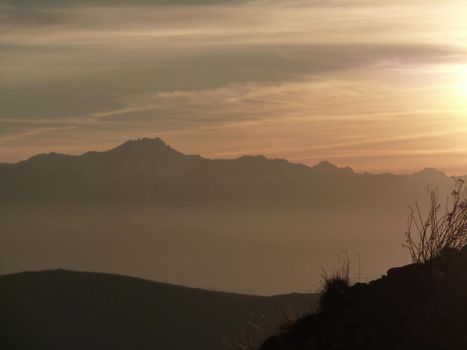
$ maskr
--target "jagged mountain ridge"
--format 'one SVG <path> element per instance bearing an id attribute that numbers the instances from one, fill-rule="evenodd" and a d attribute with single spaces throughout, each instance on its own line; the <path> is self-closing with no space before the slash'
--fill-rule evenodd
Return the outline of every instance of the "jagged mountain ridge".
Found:
<path id="1" fill-rule="evenodd" d="M 0 173 L 2 181 L 1 192 L 17 195 L 22 192 L 26 192 L 30 195 L 52 193 L 59 196 L 61 191 L 68 196 L 87 193 L 89 195 L 99 194 L 112 197 L 119 195 L 144 198 L 153 194 L 169 199 L 177 196 L 186 197 L 196 194 L 208 195 L 217 191 L 233 193 L 250 192 L 253 188 L 275 186 L 281 182 L 289 183 L 300 182 L 310 169 L 304 166 L 291 164 L 283 160 L 268 160 L 263 157 L 243 157 L 233 160 L 209 160 L 199 156 L 185 155 L 176 151 L 159 139 L 142 139 L 134 141 L 130 141 L 107 152 L 89 152 L 79 156 L 71 156 L 52 153 L 35 156 L 26 161 L 5 166 Z"/>
<path id="2" fill-rule="evenodd" d="M 73 156 L 54 153 L 37 155 L 27 160 L 14 164 L 4 164 L 0 169 L 0 194 L 8 200 L 36 198 L 43 199 L 64 199 L 70 200 L 87 198 L 100 199 L 131 198 L 139 200 L 164 201 L 189 200 L 223 202 L 258 202 L 275 200 L 299 202 L 311 202 L 318 196 L 323 202 L 349 199 L 355 195 L 372 196 L 374 190 L 385 191 L 390 195 L 395 191 L 405 191 L 404 187 L 430 183 L 443 187 L 449 182 L 448 177 L 437 171 L 423 171 L 413 175 L 369 174 L 358 174 L 349 168 L 339 168 L 328 162 L 323 162 L 313 167 L 291 163 L 282 159 L 268 159 L 263 156 L 244 156 L 233 160 L 217 159 L 208 159 L 195 155 L 186 155 L 175 150 L 158 138 L 154 139 L 143 138 L 138 140 L 129 141 L 113 149 L 103 152 L 88 152 L 79 156 Z"/>

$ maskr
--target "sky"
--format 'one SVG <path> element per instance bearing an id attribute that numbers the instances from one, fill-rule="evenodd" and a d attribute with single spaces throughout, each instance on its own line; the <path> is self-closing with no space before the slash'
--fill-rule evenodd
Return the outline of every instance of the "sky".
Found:
<path id="1" fill-rule="evenodd" d="M 467 20 L 466 0 L 259 0 L 255 1 L 205 0 L 0 0 L 0 162 L 15 162 L 43 152 L 80 153 L 90 150 L 106 150 L 132 138 L 159 137 L 180 151 L 212 158 L 232 158 L 247 154 L 259 154 L 311 165 L 325 160 L 360 171 L 406 173 L 434 166 L 450 174 L 467 174 Z"/>

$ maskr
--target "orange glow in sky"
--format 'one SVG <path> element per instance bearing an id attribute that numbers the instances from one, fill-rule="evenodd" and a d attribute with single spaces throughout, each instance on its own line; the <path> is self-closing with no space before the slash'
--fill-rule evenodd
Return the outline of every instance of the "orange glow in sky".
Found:
<path id="1" fill-rule="evenodd" d="M 424 1 L 412 0 L 382 1 L 333 0 L 329 1 L 263 0 L 238 2 L 201 0 L 188 3 L 178 0 L 168 7 L 136 0 L 115 7 L 108 1 L 90 1 L 58 5 L 52 0 L 42 0 L 41 6 L 7 0 L 1 5 L 0 46 L 0 162 L 14 162 L 42 152 L 81 153 L 92 149 L 105 150 L 131 138 L 159 136 L 176 149 L 209 157 L 235 157 L 245 154 L 259 154 L 309 164 L 326 160 L 361 171 L 403 173 L 433 166 L 450 174 L 467 174 L 467 20 L 465 1 Z"/>

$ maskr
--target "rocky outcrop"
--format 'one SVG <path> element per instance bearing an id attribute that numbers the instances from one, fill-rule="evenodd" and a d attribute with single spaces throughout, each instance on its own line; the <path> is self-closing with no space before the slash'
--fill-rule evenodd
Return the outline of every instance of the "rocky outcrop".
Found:
<path id="1" fill-rule="evenodd" d="M 389 270 L 385 276 L 369 283 L 358 283 L 349 288 L 345 299 L 346 303 L 330 310 L 322 309 L 318 312 L 301 318 L 280 334 L 267 339 L 259 350 L 318 349 L 376 349 L 380 350 L 389 349 L 407 350 L 420 349 L 467 349 L 467 247 L 458 252 L 452 252 L 424 264 L 414 264 Z"/>

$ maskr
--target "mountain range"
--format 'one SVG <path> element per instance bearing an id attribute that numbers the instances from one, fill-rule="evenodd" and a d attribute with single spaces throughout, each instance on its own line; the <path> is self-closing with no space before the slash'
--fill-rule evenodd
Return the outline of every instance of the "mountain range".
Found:
<path id="1" fill-rule="evenodd" d="M 14 164 L 0 164 L 0 273 L 61 268 L 122 274 L 202 288 L 257 294 L 268 294 L 313 290 L 318 283 L 321 269 L 334 265 L 337 256 L 347 250 L 360 279 L 377 277 L 389 267 L 406 263 L 409 257 L 401 247 L 408 205 L 418 199 L 423 207 L 427 187 L 438 188 L 441 194 L 449 192 L 452 181 L 450 177 L 434 169 L 426 169 L 416 173 L 404 175 L 358 173 L 349 168 L 340 168 L 326 161 L 312 167 L 262 156 L 245 156 L 235 159 L 207 159 L 197 155 L 186 155 L 175 150 L 161 140 L 144 138 L 130 141 L 106 152 L 90 152 L 77 156 L 52 153 L 39 155 Z"/>
<path id="2" fill-rule="evenodd" d="M 0 168 L 0 192 L 4 200 L 30 199 L 67 200 L 126 199 L 156 203 L 170 203 L 187 202 L 219 204 L 252 203 L 262 203 L 272 200 L 286 202 L 315 204 L 316 199 L 322 204 L 345 199 L 350 200 L 351 195 L 367 196 L 371 200 L 371 189 L 378 189 L 378 196 L 382 191 L 389 193 L 403 186 L 412 186 L 419 182 L 443 182 L 447 176 L 434 169 L 426 169 L 410 176 L 357 174 L 350 168 L 340 168 L 328 162 L 323 162 L 313 167 L 291 163 L 282 159 L 268 159 L 263 156 L 245 156 L 235 159 L 206 159 L 197 155 L 185 155 L 175 150 L 158 138 L 154 139 L 144 138 L 127 142 L 106 152 L 88 152 L 79 156 L 66 155 L 55 153 L 41 154 L 15 164 L 2 164 Z"/>

